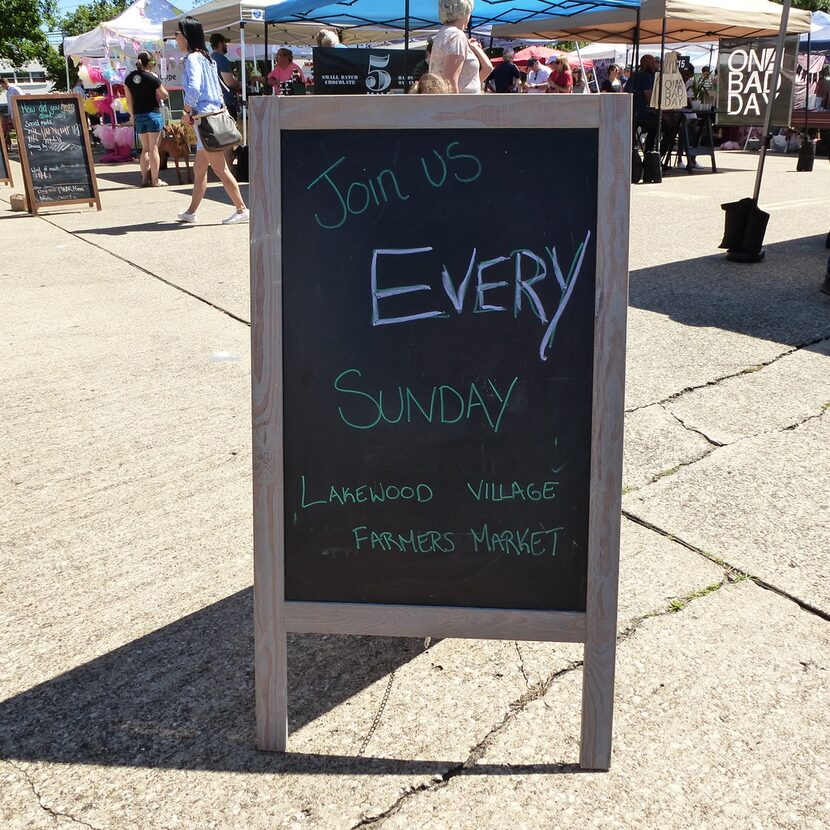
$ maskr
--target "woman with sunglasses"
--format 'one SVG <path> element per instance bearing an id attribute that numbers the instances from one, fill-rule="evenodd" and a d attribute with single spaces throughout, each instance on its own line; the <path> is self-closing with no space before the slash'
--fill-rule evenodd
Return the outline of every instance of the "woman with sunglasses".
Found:
<path id="1" fill-rule="evenodd" d="M 225 105 L 216 65 L 210 58 L 205 41 L 203 27 L 196 18 L 186 17 L 179 21 L 175 40 L 180 50 L 188 52 L 184 62 L 182 81 L 184 97 L 183 112 L 183 123 L 195 126 L 195 119 L 202 115 L 221 111 Z M 224 151 L 207 152 L 203 146 L 196 128 L 197 147 L 194 168 L 194 181 L 191 203 L 186 211 L 178 215 L 180 222 L 194 223 L 198 220 L 196 213 L 206 191 L 208 168 L 212 168 L 222 183 L 235 208 L 235 212 L 223 221 L 223 225 L 249 222 L 249 212 L 242 197 L 239 186 L 227 164 Z"/>
<path id="2" fill-rule="evenodd" d="M 548 93 L 573 93 L 573 77 L 568 59 L 564 56 L 554 57 L 550 62 L 552 71 L 548 81 Z"/>

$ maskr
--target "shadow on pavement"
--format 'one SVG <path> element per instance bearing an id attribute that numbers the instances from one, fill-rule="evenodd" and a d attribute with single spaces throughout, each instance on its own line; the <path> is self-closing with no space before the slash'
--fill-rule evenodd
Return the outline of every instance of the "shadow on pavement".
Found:
<path id="1" fill-rule="evenodd" d="M 172 231 L 191 228 L 191 224 L 178 222 L 173 212 L 170 219 L 129 225 L 82 229 L 71 232 L 75 235 L 83 237 L 89 235 L 123 236 L 131 233 L 142 232 Z"/>
<path id="2" fill-rule="evenodd" d="M 330 772 L 339 762 L 352 773 L 388 771 L 419 771 L 442 772 L 448 764 L 360 759 L 285 755 L 257 752 L 254 747 L 253 632 L 252 589 L 246 589 L 68 672 L 0 703 L 0 759 L 245 772 L 296 770 Z M 289 639 L 289 729 L 294 732 L 423 652 L 423 641 L 415 639 L 293 634 Z"/>
<path id="3" fill-rule="evenodd" d="M 633 307 L 660 313 L 688 326 L 718 328 L 769 340 L 796 345 L 830 334 L 830 316 L 826 313 L 829 299 L 819 291 L 828 256 L 824 235 L 815 235 L 767 245 L 765 260 L 755 264 L 742 264 L 726 261 L 725 252 L 632 271 L 630 277 L 629 304 Z M 713 218 L 712 241 L 716 245 L 721 239 L 723 227 L 722 215 Z"/>

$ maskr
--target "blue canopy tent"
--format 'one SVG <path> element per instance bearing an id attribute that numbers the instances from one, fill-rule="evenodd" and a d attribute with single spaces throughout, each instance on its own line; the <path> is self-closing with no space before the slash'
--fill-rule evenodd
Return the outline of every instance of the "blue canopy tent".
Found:
<path id="1" fill-rule="evenodd" d="M 404 31 L 439 27 L 441 23 L 437 15 L 437 0 L 342 0 L 338 2 L 306 0 L 288 0 L 265 10 L 266 22 L 312 21 L 339 28 L 379 25 Z M 603 7 L 638 8 L 641 0 L 476 0 L 470 24 L 474 28 L 500 23 L 517 23 L 556 16 L 571 16 Z"/>
<path id="2" fill-rule="evenodd" d="M 806 46 L 809 40 L 811 52 L 830 52 L 830 14 L 819 11 L 812 12 L 812 22 L 813 26 L 810 32 L 801 36 L 801 44 Z"/>
<path id="3" fill-rule="evenodd" d="M 410 34 L 413 30 L 432 29 L 440 26 L 437 0 L 342 0 L 335 2 L 327 0 L 287 0 L 265 9 L 265 24 L 310 21 L 341 29 L 374 26 L 402 30 L 404 35 L 404 49 L 408 51 Z M 556 16 L 567 17 L 605 7 L 636 9 L 638 27 L 640 0 L 475 0 L 469 27 L 476 29 L 498 23 L 509 24 Z"/>

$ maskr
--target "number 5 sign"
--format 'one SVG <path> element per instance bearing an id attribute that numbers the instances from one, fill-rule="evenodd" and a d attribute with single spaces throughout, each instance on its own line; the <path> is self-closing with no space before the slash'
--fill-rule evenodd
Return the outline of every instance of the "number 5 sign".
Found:
<path id="1" fill-rule="evenodd" d="M 368 90 L 372 93 L 381 93 L 386 91 L 391 85 L 391 75 L 385 69 L 389 64 L 390 56 L 388 53 L 384 55 L 369 54 L 369 71 L 365 82 Z"/>

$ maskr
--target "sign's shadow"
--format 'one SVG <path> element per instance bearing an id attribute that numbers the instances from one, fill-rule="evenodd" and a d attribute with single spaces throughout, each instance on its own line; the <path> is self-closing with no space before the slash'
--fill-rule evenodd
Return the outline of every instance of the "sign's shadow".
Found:
<path id="1" fill-rule="evenodd" d="M 292 757 L 259 752 L 254 748 L 253 605 L 251 589 L 247 589 L 0 703 L 0 758 L 103 765 L 246 771 L 280 770 L 289 765 Z M 289 727 L 293 733 L 422 652 L 424 641 L 411 639 L 306 635 L 295 635 L 289 638 Z"/>
<path id="2" fill-rule="evenodd" d="M 355 756 L 322 754 L 260 752 L 255 749 L 253 669 L 253 590 L 246 589 L 128 644 L 0 703 L 0 759 L 76 764 L 263 773 L 442 776 L 500 774 L 566 774 L 583 772 L 575 763 L 465 765 L 458 759 L 426 760 Z M 293 635 L 289 637 L 289 730 L 293 733 L 420 654 L 425 646 L 422 639 L 334 635 Z"/>

